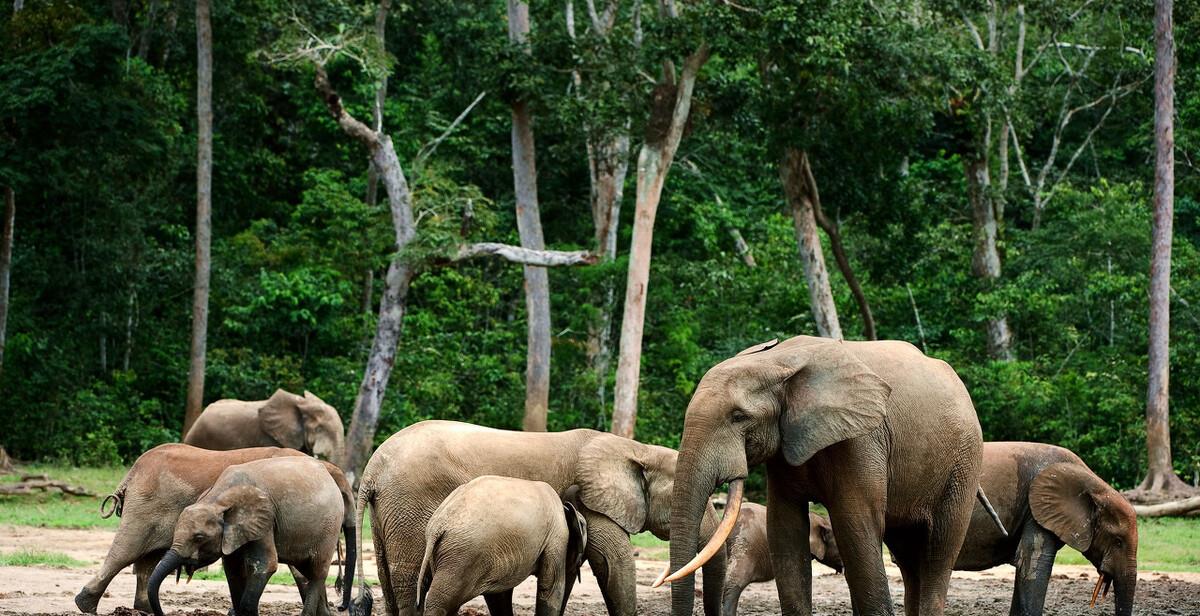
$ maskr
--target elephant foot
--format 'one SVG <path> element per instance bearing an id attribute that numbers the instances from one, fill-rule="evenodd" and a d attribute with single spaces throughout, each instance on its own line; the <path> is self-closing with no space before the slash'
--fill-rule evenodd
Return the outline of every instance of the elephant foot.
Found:
<path id="1" fill-rule="evenodd" d="M 95 614 L 102 594 L 89 591 L 85 588 L 76 595 L 74 601 L 77 607 L 82 613 L 89 614 Z"/>

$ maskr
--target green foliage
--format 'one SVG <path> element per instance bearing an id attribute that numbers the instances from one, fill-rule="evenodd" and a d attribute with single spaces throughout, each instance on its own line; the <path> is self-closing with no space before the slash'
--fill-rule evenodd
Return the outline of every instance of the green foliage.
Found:
<path id="1" fill-rule="evenodd" d="M 24 567 L 37 566 L 62 569 L 86 567 L 92 564 L 75 559 L 64 553 L 25 549 L 12 552 L 0 553 L 0 566 Z"/>

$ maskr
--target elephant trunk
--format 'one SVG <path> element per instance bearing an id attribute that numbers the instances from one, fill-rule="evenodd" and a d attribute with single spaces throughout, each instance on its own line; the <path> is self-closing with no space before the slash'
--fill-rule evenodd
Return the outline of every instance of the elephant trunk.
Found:
<path id="1" fill-rule="evenodd" d="M 696 554 L 701 521 L 708 503 L 709 489 L 716 481 L 711 477 L 697 471 L 694 456 L 685 451 L 680 451 L 673 490 L 673 499 L 671 513 L 670 571 L 678 571 Z M 693 612 L 695 582 L 693 577 L 688 576 L 672 584 L 672 616 L 691 616 Z"/>
<path id="2" fill-rule="evenodd" d="M 1133 604 L 1137 579 L 1136 566 L 1130 572 L 1125 573 L 1114 579 L 1115 603 L 1115 616 L 1132 616 L 1133 612 Z"/>
<path id="3" fill-rule="evenodd" d="M 706 616 L 721 616 L 722 595 L 727 571 L 727 549 L 719 549 L 703 566 L 702 572 L 703 578 L 703 608 Z M 702 521 L 700 538 L 710 542 L 712 537 L 719 529 L 715 510 L 708 504 L 703 522 Z"/>
<path id="4" fill-rule="evenodd" d="M 148 598 L 152 609 L 155 616 L 163 616 L 163 612 L 160 605 L 159 594 L 160 587 L 164 579 L 173 571 L 179 568 L 184 559 L 173 549 L 166 552 L 151 574 L 148 581 Z"/>

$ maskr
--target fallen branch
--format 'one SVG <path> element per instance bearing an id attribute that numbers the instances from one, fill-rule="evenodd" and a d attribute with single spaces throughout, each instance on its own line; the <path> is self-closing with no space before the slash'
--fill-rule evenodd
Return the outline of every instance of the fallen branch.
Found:
<path id="1" fill-rule="evenodd" d="M 1187 499 L 1172 501 L 1154 505 L 1133 505 L 1134 510 L 1139 517 L 1152 517 L 1179 516 L 1200 511 L 1200 496 L 1196 496 Z"/>
<path id="2" fill-rule="evenodd" d="M 512 262 L 525 265 L 546 267 L 588 265 L 595 264 L 598 260 L 597 255 L 588 251 L 572 251 L 536 250 L 499 243 L 486 242 L 462 245 L 450 261 L 455 262 L 483 256 L 498 256 Z"/>
<path id="3" fill-rule="evenodd" d="M 95 496 L 95 494 L 82 487 L 70 485 L 64 482 L 50 480 L 44 475 L 33 475 L 23 477 L 21 482 L 14 484 L 0 486 L 0 495 L 17 495 L 33 493 L 34 490 L 47 491 L 51 489 L 56 489 L 66 494 L 78 496 Z"/>

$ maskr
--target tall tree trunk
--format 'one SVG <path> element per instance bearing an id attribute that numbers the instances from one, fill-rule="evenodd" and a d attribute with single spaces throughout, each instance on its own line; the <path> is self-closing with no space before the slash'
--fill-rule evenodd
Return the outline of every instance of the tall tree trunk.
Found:
<path id="1" fill-rule="evenodd" d="M 655 215 L 665 181 L 689 116 L 693 90 L 697 76 L 709 56 L 708 43 L 702 44 L 686 58 L 678 82 L 671 62 L 664 64 L 663 76 L 656 86 L 645 138 L 638 158 L 635 212 L 631 242 L 614 398 L 614 406 L 611 431 L 617 435 L 633 438 L 635 430 L 643 332 Z"/>
<path id="2" fill-rule="evenodd" d="M 589 143 L 589 162 L 591 185 L 591 204 L 594 224 L 597 258 L 606 263 L 612 263 L 616 257 L 620 207 L 628 164 L 629 138 L 627 132 L 614 137 L 598 139 L 595 143 Z M 589 324 L 588 341 L 588 358 L 597 380 L 596 393 L 600 409 L 608 409 L 607 380 L 612 358 L 611 342 L 613 313 L 615 308 L 616 280 L 608 275 L 603 280 L 598 299 L 599 310 L 596 318 Z"/>
<path id="3" fill-rule="evenodd" d="M 1173 134 L 1175 55 L 1173 35 L 1173 0 L 1155 0 L 1155 109 L 1154 124 L 1156 153 L 1152 250 L 1151 264 L 1148 367 L 1149 371 L 1146 413 L 1147 431 L 1148 473 L 1138 489 L 1142 492 L 1164 494 L 1187 491 L 1187 485 L 1176 476 L 1172 465 L 1169 420 L 1169 386 L 1170 276 L 1173 229 L 1174 165 L 1174 138 Z"/>
<path id="4" fill-rule="evenodd" d="M 843 338 L 817 228 L 815 213 L 815 202 L 817 195 L 814 184 L 810 182 L 811 176 L 806 153 L 790 146 L 785 152 L 780 168 L 780 178 L 792 213 L 799 254 L 808 287 L 811 309 L 818 334 L 822 337 L 838 339 Z"/>
<path id="5" fill-rule="evenodd" d="M 407 181 L 390 137 L 383 133 L 376 132 L 346 112 L 337 93 L 332 88 L 322 67 L 318 66 L 314 85 L 342 131 L 366 147 L 384 185 L 388 198 L 395 239 L 395 253 L 387 271 L 375 336 L 355 403 L 346 445 L 346 457 L 342 465 L 352 483 L 370 455 L 381 408 L 401 337 L 409 287 L 415 273 L 413 266 L 399 257 L 415 236 L 411 195 Z"/>
<path id="6" fill-rule="evenodd" d="M 527 355 L 525 408 L 522 426 L 526 431 L 546 431 L 547 422 L 550 378 L 551 332 L 548 272 L 544 267 L 524 266 L 527 318 Z M 512 127 L 511 136 L 514 186 L 518 229 L 522 248 L 544 251 L 544 241 L 540 219 L 537 191 L 536 156 L 531 114 L 526 101 L 517 100 L 512 103 Z M 510 43 L 522 46 L 527 45 L 530 28 L 529 5 L 521 0 L 508 0 L 508 23 Z"/>
<path id="7" fill-rule="evenodd" d="M 195 244 L 195 265 L 190 362 L 184 423 L 182 437 L 186 435 L 202 411 L 204 391 L 211 257 L 211 184 L 212 162 L 212 74 L 213 66 L 210 0 L 196 0 L 197 69 L 197 198 Z"/>
<path id="8" fill-rule="evenodd" d="M 4 218 L 0 223 L 0 265 L 0 374 L 2 374 L 6 343 L 7 319 L 9 308 L 12 255 L 14 236 L 16 206 L 14 189 L 10 186 L 6 186 L 4 190 L 5 200 Z"/>
<path id="9" fill-rule="evenodd" d="M 374 132 L 382 132 L 384 107 L 387 94 L 388 79 L 386 72 L 381 78 L 375 93 L 372 118 Z M 387 18 L 390 8 L 391 0 L 381 0 L 377 9 L 375 18 L 374 31 L 379 49 L 386 50 L 386 26 Z M 375 273 L 373 264 L 368 264 L 364 271 L 364 278 L 362 296 L 362 312 L 366 313 L 371 311 L 373 298 Z M 368 163 L 368 180 L 365 198 L 365 203 L 370 210 L 374 210 L 378 199 L 378 172 L 373 162 Z M 367 235 L 364 231 L 363 243 L 368 243 Z"/>
<path id="10" fill-rule="evenodd" d="M 971 148 L 964 158 L 964 169 L 973 219 L 974 241 L 972 268 L 974 275 L 983 280 L 986 286 L 993 287 L 1001 276 L 1001 262 L 998 246 L 999 220 L 991 197 L 990 165 L 989 153 L 992 141 L 990 118 L 986 126 L 984 140 L 976 147 Z M 992 315 L 987 319 L 987 352 L 991 358 L 1009 362 L 1014 358 L 1011 348 L 1011 335 L 1006 314 Z"/>

